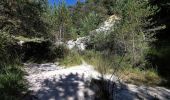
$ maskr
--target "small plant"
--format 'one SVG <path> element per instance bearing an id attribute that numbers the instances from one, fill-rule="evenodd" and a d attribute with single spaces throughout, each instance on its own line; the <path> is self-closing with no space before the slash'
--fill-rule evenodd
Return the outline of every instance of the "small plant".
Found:
<path id="1" fill-rule="evenodd" d="M 22 71 L 18 72 L 20 71 L 13 71 L 13 72 L 9 70 L 5 70 L 9 72 L 8 73 L 0 74 L 0 94 L 1 92 L 0 97 L 0 99 L 5 100 L 17 100 L 21 97 L 17 97 L 22 95 L 21 93 L 22 91 L 26 91 L 26 89 L 25 84 L 26 86 L 24 79 L 23 80 L 23 75 Z M 17 70 L 16 68 L 15 70 Z M 10 99 L 11 98 L 13 99 Z"/>
<path id="2" fill-rule="evenodd" d="M 136 68 L 129 66 L 130 67 L 126 66 L 128 67 L 124 67 L 117 73 L 120 77 L 122 79 L 126 82 L 128 83 L 132 83 L 138 85 L 144 84 L 145 85 L 159 85 L 161 81 L 161 78 L 158 74 L 156 70 L 152 69 L 146 69 Z"/>
<path id="3" fill-rule="evenodd" d="M 20 58 L 17 53 L 15 49 L 16 48 L 11 48 L 15 45 L 15 41 L 6 34 L 8 33 L 2 32 L 0 30 L 0 60 L 1 58 L 0 63 L 0 99 L 3 100 L 18 100 L 21 94 L 21 92 L 26 90 L 25 86 L 25 82 L 23 76 L 24 75 L 23 71 L 21 67 L 20 60 Z"/>
<path id="4" fill-rule="evenodd" d="M 104 55 L 99 52 L 89 51 L 87 51 L 83 56 L 84 60 L 88 63 L 94 66 L 94 68 L 102 74 L 105 75 L 103 74 L 107 74 L 111 72 L 114 65 L 113 64 L 112 58 L 108 56 Z"/>
<path id="5" fill-rule="evenodd" d="M 82 57 L 80 56 L 81 55 L 73 51 L 71 51 L 67 54 L 69 55 L 67 55 L 62 59 L 60 59 L 60 64 L 66 67 L 78 65 L 82 64 Z"/>

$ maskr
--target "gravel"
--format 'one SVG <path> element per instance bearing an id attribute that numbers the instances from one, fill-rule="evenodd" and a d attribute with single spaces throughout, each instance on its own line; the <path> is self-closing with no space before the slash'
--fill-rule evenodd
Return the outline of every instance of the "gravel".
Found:
<path id="1" fill-rule="evenodd" d="M 99 81 L 100 74 L 92 68 L 94 67 L 85 63 L 81 65 L 68 68 L 65 69 L 57 64 L 51 63 L 47 63 L 45 64 L 25 64 L 25 69 L 28 74 L 24 77 L 28 80 L 29 84 L 29 89 L 31 92 L 28 97 L 27 97 L 23 100 L 95 100 L 95 95 L 98 95 L 96 91 L 90 87 L 90 82 L 92 78 L 94 79 L 98 79 Z M 120 88 L 115 88 L 115 99 L 118 100 L 170 100 L 170 90 L 167 89 L 162 87 L 157 87 L 139 86 L 123 83 L 125 84 L 119 84 Z M 108 79 L 111 77 L 107 74 L 104 78 Z M 116 75 L 115 77 L 114 75 L 113 81 L 117 81 Z"/>

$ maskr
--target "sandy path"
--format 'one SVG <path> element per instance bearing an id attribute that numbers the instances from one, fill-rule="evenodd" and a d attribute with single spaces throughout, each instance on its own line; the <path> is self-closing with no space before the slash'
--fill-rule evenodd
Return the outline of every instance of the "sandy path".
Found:
<path id="1" fill-rule="evenodd" d="M 30 85 L 28 90 L 32 91 L 30 98 L 23 100 L 94 100 L 95 94 L 94 90 L 89 87 L 90 82 L 92 78 L 97 79 L 98 79 L 99 73 L 93 69 L 93 67 L 85 63 L 81 65 L 68 68 L 65 69 L 61 67 L 51 63 L 47 63 L 49 64 L 36 64 L 26 65 L 27 67 L 25 68 L 28 74 L 28 75 L 24 77 L 27 79 Z M 121 87 L 117 88 L 116 89 L 115 99 L 118 100 L 170 100 L 170 90 L 160 87 L 154 87 L 139 86 L 127 84 L 122 84 Z"/>
<path id="2" fill-rule="evenodd" d="M 97 77 L 98 73 L 89 65 L 83 64 L 79 66 L 75 66 L 70 68 L 64 69 L 60 67 L 53 64 L 45 64 L 41 65 L 28 65 L 28 67 L 26 69 L 29 75 L 25 78 L 30 82 L 30 86 L 29 90 L 33 91 L 37 99 L 38 97 L 38 100 L 93 100 L 94 94 L 93 90 L 92 90 L 88 87 L 88 83 L 89 83 L 91 77 Z"/>

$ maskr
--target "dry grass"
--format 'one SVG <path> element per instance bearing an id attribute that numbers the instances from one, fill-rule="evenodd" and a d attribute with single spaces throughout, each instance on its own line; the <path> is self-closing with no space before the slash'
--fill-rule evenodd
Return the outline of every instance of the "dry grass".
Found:
<path id="1" fill-rule="evenodd" d="M 138 85 L 156 85 L 160 84 L 161 80 L 161 78 L 158 74 L 154 69 L 148 69 L 142 70 L 139 68 L 128 67 L 124 67 L 124 68 L 120 70 L 117 72 L 118 76 L 120 76 L 121 79 L 128 83 L 130 83 Z"/>
<path id="2" fill-rule="evenodd" d="M 69 52 L 67 56 L 62 59 L 60 59 L 60 65 L 67 67 L 69 67 L 82 64 L 82 59 L 80 55 L 81 54 L 79 54 L 75 52 Z"/>
<path id="3" fill-rule="evenodd" d="M 111 66 L 112 68 L 111 61 L 108 61 L 108 59 L 103 57 L 99 52 L 89 51 L 88 51 L 83 55 L 83 59 L 88 63 L 94 66 L 95 69 L 102 74 L 108 74 L 106 73 L 110 72 Z"/>
<path id="4" fill-rule="evenodd" d="M 152 69 L 143 69 L 136 67 L 132 67 L 128 64 L 125 63 L 125 61 L 122 61 L 119 67 L 117 63 L 118 63 L 120 59 L 116 59 L 108 56 L 107 57 L 103 56 L 102 55 L 101 53 L 92 51 L 88 51 L 83 55 L 83 59 L 88 63 L 94 66 L 96 70 L 97 70 L 102 74 L 112 74 L 114 72 L 115 75 L 124 81 L 128 83 L 130 83 L 138 85 L 157 85 L 161 82 L 161 78 L 158 74 L 156 70 Z"/>
<path id="5" fill-rule="evenodd" d="M 122 61 L 119 67 L 117 63 L 118 63 L 120 59 L 121 58 L 117 59 L 107 56 L 103 56 L 100 52 L 92 51 L 86 51 L 83 55 L 79 54 L 76 52 L 72 52 L 68 54 L 65 58 L 60 61 L 60 64 L 65 66 L 68 67 L 72 66 L 79 65 L 82 63 L 82 59 L 88 63 L 89 64 L 93 65 L 95 69 L 96 70 L 102 74 L 102 75 L 106 74 L 110 74 L 114 73 L 114 75 L 115 75 L 124 81 L 128 83 L 130 83 L 138 85 L 157 85 L 161 82 L 161 78 L 158 74 L 156 70 L 152 69 L 143 69 L 136 67 L 132 67 L 128 64 L 125 63 L 125 61 Z"/>

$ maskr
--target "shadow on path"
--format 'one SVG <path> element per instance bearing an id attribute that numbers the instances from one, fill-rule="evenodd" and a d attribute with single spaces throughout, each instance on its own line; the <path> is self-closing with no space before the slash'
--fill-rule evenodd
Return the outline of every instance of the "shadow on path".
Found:
<path id="1" fill-rule="evenodd" d="M 93 94 L 88 94 L 87 88 L 88 88 L 86 83 L 84 79 L 84 74 L 80 75 L 78 73 L 72 74 L 74 73 L 71 73 L 67 75 L 60 75 L 59 79 L 55 78 L 51 79 L 53 80 L 48 79 L 44 80 L 41 84 L 42 84 L 42 89 L 39 90 L 36 94 L 37 97 L 38 95 L 38 99 L 41 100 L 91 100 L 91 98 Z"/>

